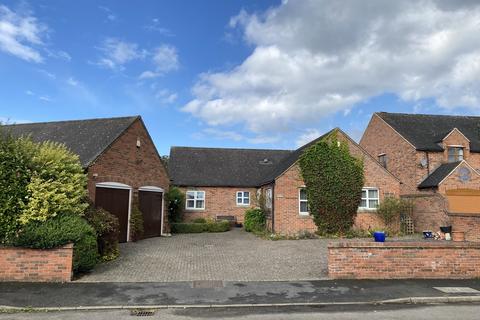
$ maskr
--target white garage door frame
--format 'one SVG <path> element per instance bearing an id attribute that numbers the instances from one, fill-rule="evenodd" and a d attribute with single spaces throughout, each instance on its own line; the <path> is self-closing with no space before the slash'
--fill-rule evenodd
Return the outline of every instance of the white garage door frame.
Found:
<path id="1" fill-rule="evenodd" d="M 101 182 L 103 183 L 98 183 L 97 182 L 96 187 L 102 188 L 121 189 L 125 190 L 129 190 L 128 212 L 127 223 L 127 242 L 130 242 L 130 225 L 131 213 L 133 188 L 130 186 L 122 183 L 114 182 Z M 163 198 L 162 196 L 162 200 L 163 202 Z"/>
<path id="2" fill-rule="evenodd" d="M 164 227 L 164 200 L 165 194 L 164 189 L 159 187 L 153 186 L 143 186 L 138 189 L 140 191 L 155 192 L 162 193 L 161 213 L 161 223 L 160 228 L 161 226 L 160 235 L 160 236 L 164 236 L 164 231 L 163 233 Z"/>

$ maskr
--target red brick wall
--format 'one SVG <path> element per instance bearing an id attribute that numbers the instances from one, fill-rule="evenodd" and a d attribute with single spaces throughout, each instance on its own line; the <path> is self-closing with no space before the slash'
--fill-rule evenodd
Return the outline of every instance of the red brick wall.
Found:
<path id="1" fill-rule="evenodd" d="M 374 157 L 378 157 L 379 154 L 385 153 L 387 157 L 387 169 L 403 182 L 400 188 L 401 194 L 416 193 L 418 184 L 416 175 L 417 159 L 417 152 L 414 147 L 410 144 L 380 118 L 378 115 L 374 114 L 371 119 L 361 139 L 360 144 L 364 149 Z"/>
<path id="2" fill-rule="evenodd" d="M 184 187 L 180 188 L 184 193 L 188 190 L 192 190 L 205 191 L 205 210 L 189 210 L 185 209 L 184 216 L 184 220 L 187 221 L 197 218 L 210 218 L 215 219 L 217 215 L 226 215 L 235 216 L 238 222 L 243 223 L 245 211 L 249 208 L 255 207 L 256 203 L 256 188 L 230 187 Z M 248 206 L 236 204 L 236 191 L 250 191 L 250 205 Z"/>
<path id="3" fill-rule="evenodd" d="M 480 215 L 471 215 L 451 214 L 450 217 L 453 231 L 461 231 L 465 232 L 465 241 L 480 242 Z"/>
<path id="4" fill-rule="evenodd" d="M 44 250 L 13 247 L 0 247 L 0 281 L 17 281 L 40 282 L 68 282 L 71 280 L 72 270 L 73 245 L 71 244 L 60 248 Z"/>
<path id="5" fill-rule="evenodd" d="M 128 185 L 133 188 L 133 200 L 135 203 L 138 199 L 138 188 L 144 186 L 154 186 L 162 188 L 167 192 L 170 184 L 167 172 L 159 158 L 155 146 L 141 120 L 136 120 L 88 169 L 88 190 L 90 198 L 95 202 L 95 187 L 96 183 L 105 182 L 116 182 Z M 168 230 L 168 219 L 164 216 L 164 230 Z M 167 215 L 167 204 L 165 200 L 164 214 Z M 137 149 L 137 139 L 140 139 L 141 146 Z"/>
<path id="6" fill-rule="evenodd" d="M 414 204 L 413 219 L 416 232 L 421 232 L 426 230 L 430 230 L 435 232 L 439 231 L 439 227 L 450 225 L 449 218 L 447 212 L 447 203 L 445 198 L 441 194 L 432 192 L 426 192 L 422 194 L 414 194 L 402 196 L 405 199 L 412 200 Z"/>
<path id="7" fill-rule="evenodd" d="M 383 243 L 367 242 L 355 242 L 331 243 L 328 248 L 328 263 L 329 277 L 336 279 L 411 279 L 415 278 L 426 279 L 464 279 L 480 277 L 480 244 L 478 243 L 440 241 L 436 242 L 387 242 Z"/>
<path id="8" fill-rule="evenodd" d="M 95 194 L 95 184 L 101 182 L 117 182 L 126 184 L 134 188 L 135 190 L 142 186 L 156 186 L 167 190 L 170 182 L 166 171 L 157 154 L 156 149 L 141 121 L 137 120 L 88 168 L 88 190 L 91 198 L 94 200 Z M 141 143 L 141 148 L 136 148 L 137 138 L 139 138 Z M 94 174 L 98 175 L 95 179 Z"/>
<path id="9" fill-rule="evenodd" d="M 298 190 L 305 185 L 301 175 L 299 167 L 296 163 L 284 173 L 276 179 L 274 193 L 274 228 L 276 233 L 287 234 L 294 234 L 303 231 L 315 232 L 317 228 L 310 216 L 303 216 L 299 215 Z M 387 193 L 398 197 L 400 193 L 400 182 L 382 167 L 377 161 L 373 159 L 363 150 L 347 136 L 341 132 L 339 132 L 337 139 L 348 143 L 351 154 L 363 160 L 364 164 L 365 186 L 379 188 L 381 202 Z M 371 212 L 367 211 L 367 215 L 363 216 L 363 213 L 359 213 L 358 221 L 361 226 L 369 223 L 361 220 L 365 218 L 372 218 Z"/>

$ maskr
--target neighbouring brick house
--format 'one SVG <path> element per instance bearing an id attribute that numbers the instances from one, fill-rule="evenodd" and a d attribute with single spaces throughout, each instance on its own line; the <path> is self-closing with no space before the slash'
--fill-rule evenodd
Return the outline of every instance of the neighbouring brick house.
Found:
<path id="1" fill-rule="evenodd" d="M 120 227 L 119 241 L 125 242 L 130 240 L 130 217 L 133 204 L 138 204 L 144 216 L 145 237 L 160 236 L 165 228 L 163 213 L 165 212 L 163 196 L 169 186 L 169 178 L 154 144 L 140 116 L 82 120 L 20 124 L 4 126 L 8 131 L 17 136 L 29 136 L 35 141 L 53 141 L 65 144 L 71 151 L 79 156 L 81 164 L 88 176 L 88 193 L 94 203 L 119 217 Z"/>
<path id="2" fill-rule="evenodd" d="M 315 232 L 316 228 L 312 218 L 308 213 L 305 186 L 301 176 L 297 162 L 303 150 L 332 132 L 325 135 L 296 150 L 271 150 L 208 148 L 172 147 L 170 152 L 169 171 L 172 184 L 181 188 L 186 194 L 186 204 L 185 219 L 190 220 L 199 217 L 235 216 L 238 222 L 243 222 L 243 214 L 247 208 L 257 206 L 259 195 L 263 194 L 268 212 L 268 227 L 273 232 L 283 234 L 296 234 L 303 231 Z M 365 174 L 365 187 L 363 191 L 362 202 L 356 222 L 357 227 L 367 229 L 383 225 L 375 213 L 375 209 L 385 196 L 400 196 L 400 181 L 341 130 L 335 129 L 338 139 L 347 143 L 353 155 L 363 159 Z"/>
<path id="3" fill-rule="evenodd" d="M 402 114 L 380 112 L 374 113 L 360 143 L 362 147 L 375 157 L 402 182 L 400 192 L 402 197 L 413 199 L 415 204 L 413 216 L 417 231 L 429 229 L 437 231 L 439 226 L 452 224 L 454 229 L 465 231 L 467 240 L 480 240 L 480 175 L 478 171 L 480 167 L 480 117 L 436 115 Z"/>

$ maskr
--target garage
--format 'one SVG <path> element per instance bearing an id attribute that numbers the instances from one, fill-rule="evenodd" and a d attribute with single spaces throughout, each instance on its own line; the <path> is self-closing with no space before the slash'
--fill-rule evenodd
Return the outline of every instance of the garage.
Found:
<path id="1" fill-rule="evenodd" d="M 470 189 L 455 189 L 453 190 L 447 190 L 446 193 L 449 205 L 449 211 L 453 213 L 480 213 L 480 190 Z"/>
<path id="2" fill-rule="evenodd" d="M 161 235 L 161 232 L 163 223 L 162 218 L 163 214 L 163 189 L 156 187 L 140 187 L 139 190 L 139 208 L 143 215 L 144 223 L 144 238 L 157 237 Z"/>
<path id="3" fill-rule="evenodd" d="M 95 206 L 103 208 L 113 214 L 118 218 L 120 230 L 119 238 L 119 242 L 128 242 L 130 201 L 131 195 L 131 188 L 127 185 L 116 183 L 101 183 L 96 185 L 95 198 Z"/>

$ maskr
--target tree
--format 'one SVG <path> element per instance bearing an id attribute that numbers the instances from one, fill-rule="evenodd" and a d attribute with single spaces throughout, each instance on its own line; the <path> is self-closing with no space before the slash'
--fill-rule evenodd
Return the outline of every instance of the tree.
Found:
<path id="1" fill-rule="evenodd" d="M 181 222 L 182 218 L 185 201 L 185 196 L 183 192 L 179 188 L 175 187 L 171 187 L 166 195 L 166 199 L 168 207 L 168 212 L 169 222 Z"/>
<path id="2" fill-rule="evenodd" d="M 47 141 L 38 145 L 38 149 L 31 160 L 32 166 L 32 175 L 29 184 L 27 185 L 28 199 L 22 214 L 19 219 L 22 224 L 25 224 L 32 220 L 39 221 L 44 221 L 59 214 L 70 214 L 83 215 L 84 212 L 88 205 L 83 200 L 87 195 L 86 184 L 87 186 L 87 178 L 83 170 L 77 155 L 72 153 L 62 144 Z"/>
<path id="3" fill-rule="evenodd" d="M 328 234 L 343 233 L 347 232 L 353 225 L 357 210 L 361 200 L 361 194 L 364 183 L 363 164 L 361 160 L 350 155 L 348 145 L 344 142 L 337 140 L 337 133 L 336 129 L 328 136 L 306 149 L 300 157 L 299 164 L 302 176 L 306 186 L 307 196 L 310 212 L 320 232 Z"/>

